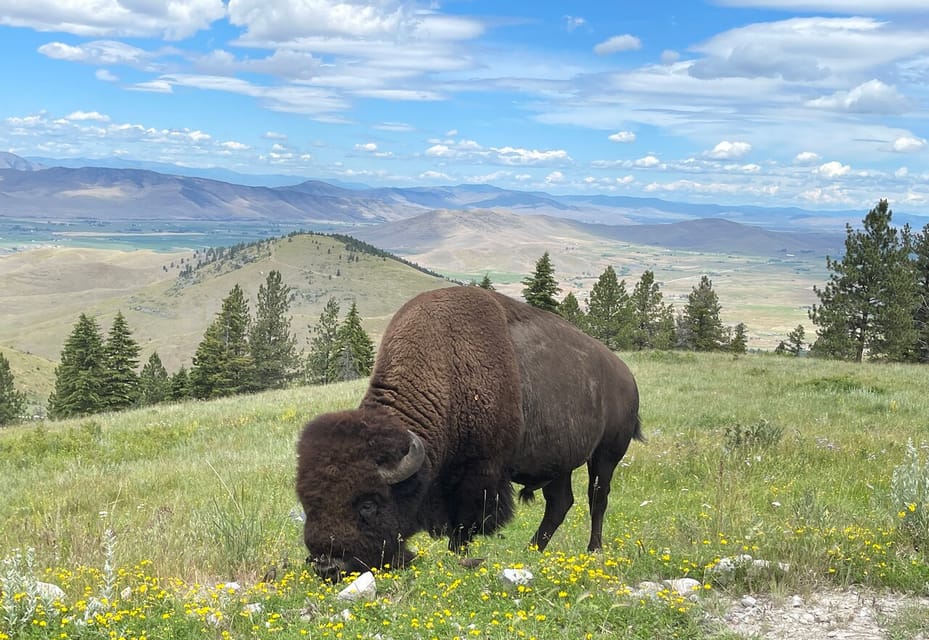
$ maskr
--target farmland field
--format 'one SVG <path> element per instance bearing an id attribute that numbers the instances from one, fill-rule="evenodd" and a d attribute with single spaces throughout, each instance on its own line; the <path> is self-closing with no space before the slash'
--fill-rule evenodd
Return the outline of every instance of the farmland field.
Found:
<path id="1" fill-rule="evenodd" d="M 902 481 L 929 474 L 929 368 L 903 365 L 853 364 L 793 358 L 644 352 L 624 355 L 640 383 L 646 443 L 634 443 L 614 480 L 602 554 L 587 554 L 586 472 L 575 474 L 576 503 L 544 555 L 525 547 L 541 516 L 541 501 L 521 507 L 502 535 L 475 542 L 469 554 L 484 561 L 476 568 L 463 568 L 441 540 L 415 535 L 419 556 L 413 567 L 377 573 L 378 597 L 370 602 L 346 603 L 304 569 L 297 501 L 293 493 L 294 443 L 303 423 L 317 413 L 355 405 L 365 387 L 360 383 L 301 388 L 203 403 L 193 402 L 63 422 L 21 426 L 0 431 L 0 474 L 6 485 L 0 508 L 0 555 L 10 567 L 61 587 L 65 596 L 34 611 L 12 637 L 159 637 L 498 638 L 735 637 L 706 618 L 729 598 L 748 593 L 785 597 L 850 586 L 882 592 L 925 593 L 929 584 L 929 497 L 925 486 Z M 700 595 L 681 595 L 664 588 L 652 597 L 634 594 L 640 582 L 695 578 Z M 527 568 L 535 577 L 527 586 L 508 587 L 497 577 L 505 567 Z M 727 573 L 718 568 L 745 554 L 767 562 Z"/>

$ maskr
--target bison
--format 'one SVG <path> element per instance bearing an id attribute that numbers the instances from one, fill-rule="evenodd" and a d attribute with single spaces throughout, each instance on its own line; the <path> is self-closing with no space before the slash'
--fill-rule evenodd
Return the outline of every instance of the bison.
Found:
<path id="1" fill-rule="evenodd" d="M 449 548 L 460 551 L 474 535 L 494 533 L 514 515 L 513 482 L 524 486 L 519 496 L 527 501 L 540 488 L 545 498 L 545 514 L 531 542 L 543 550 L 573 504 L 572 470 L 587 462 L 591 528 L 588 550 L 602 547 L 602 527 L 613 473 L 633 438 L 641 439 L 637 385 L 627 366 L 601 343 L 581 332 L 558 315 L 474 286 L 446 288 L 424 293 L 407 302 L 394 316 L 383 337 L 368 388 L 358 408 L 320 415 L 304 427 L 297 446 L 296 490 L 306 514 L 304 541 L 317 574 L 336 581 L 345 573 L 385 566 L 403 566 L 413 558 L 403 542 L 419 530 L 449 537 Z"/>

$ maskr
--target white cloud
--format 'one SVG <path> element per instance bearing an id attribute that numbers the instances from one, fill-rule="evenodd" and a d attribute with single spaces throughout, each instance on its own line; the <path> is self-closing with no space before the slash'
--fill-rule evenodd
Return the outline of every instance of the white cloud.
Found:
<path id="1" fill-rule="evenodd" d="M 419 174 L 419 178 L 425 180 L 451 181 L 451 177 L 444 173 L 432 170 L 428 170 Z"/>
<path id="2" fill-rule="evenodd" d="M 268 131 L 263 134 L 262 138 L 273 140 L 285 140 L 289 137 L 285 134 L 273 131 Z"/>
<path id="3" fill-rule="evenodd" d="M 845 189 L 835 185 L 831 185 L 826 187 L 814 187 L 803 191 L 799 194 L 799 198 L 808 202 L 818 205 L 830 205 L 841 204 L 845 205 L 854 204 L 855 200 L 851 197 Z"/>
<path id="4" fill-rule="evenodd" d="M 220 144 L 220 146 L 228 150 L 233 151 L 242 151 L 249 150 L 250 146 L 246 144 L 236 141 L 225 141 Z"/>
<path id="5" fill-rule="evenodd" d="M 850 166 L 844 165 L 837 161 L 832 161 L 823 164 L 818 167 L 815 172 L 827 178 L 835 178 L 844 176 L 849 174 L 851 170 Z"/>
<path id="6" fill-rule="evenodd" d="M 445 133 L 446 137 L 451 138 L 457 137 L 458 133 L 459 133 L 457 129 L 450 129 Z"/>
<path id="7" fill-rule="evenodd" d="M 729 6 L 767 8 L 782 10 L 824 11 L 854 15 L 871 13 L 884 14 L 890 12 L 923 12 L 926 8 L 924 0 L 715 0 L 720 4 Z"/>
<path id="8" fill-rule="evenodd" d="M 820 155 L 814 152 L 805 151 L 797 154 L 793 161 L 796 164 L 805 165 L 814 164 L 820 161 L 821 159 Z"/>
<path id="9" fill-rule="evenodd" d="M 741 158 L 747 154 L 752 150 L 752 145 L 743 141 L 738 141 L 732 142 L 724 140 L 720 142 L 711 150 L 704 152 L 704 156 L 714 159 L 721 160 L 728 160 Z"/>
<path id="10" fill-rule="evenodd" d="M 598 55 L 602 56 L 624 51 L 637 50 L 641 48 L 641 42 L 639 38 L 629 34 L 624 34 L 611 37 L 605 41 L 598 44 L 594 47 L 594 52 Z"/>
<path id="11" fill-rule="evenodd" d="M 817 98 L 806 103 L 810 107 L 857 113 L 890 114 L 903 112 L 907 107 L 909 101 L 893 87 L 885 84 L 879 80 L 873 79 L 855 87 L 849 91 L 838 91 L 829 96 Z"/>
<path id="12" fill-rule="evenodd" d="M 373 142 L 366 143 L 360 143 L 353 146 L 356 151 L 375 152 L 378 150 L 377 144 Z"/>
<path id="13" fill-rule="evenodd" d="M 570 32 L 584 26 L 587 22 L 585 18 L 577 16 L 565 15 L 563 18 L 565 24 L 565 28 Z"/>
<path id="14" fill-rule="evenodd" d="M 894 172 L 894 176 L 901 179 L 906 178 L 909 174 L 908 167 L 904 166 L 899 168 Z"/>
<path id="15" fill-rule="evenodd" d="M 108 122 L 110 121 L 110 117 L 95 111 L 91 112 L 87 112 L 78 110 L 64 117 L 66 120 L 75 121 L 87 121 Z"/>
<path id="16" fill-rule="evenodd" d="M 562 162 L 572 160 L 565 150 L 533 150 L 506 146 L 498 148 L 490 148 L 495 152 L 497 160 L 504 164 L 511 165 L 526 165 L 545 164 L 553 162 Z"/>
<path id="17" fill-rule="evenodd" d="M 75 45 L 71 45 L 59 42 L 52 42 L 41 45 L 37 51 L 49 58 L 98 65 L 125 65 L 139 67 L 149 64 L 156 54 L 118 41 L 104 40 L 98 40 Z"/>
<path id="18" fill-rule="evenodd" d="M 628 131 L 620 131 L 607 137 L 610 141 L 620 143 L 630 143 L 635 142 L 636 136 L 634 132 Z"/>
<path id="19" fill-rule="evenodd" d="M 125 0 L 35 0 L 24 2 L 13 0 L 3 0 L 0 4 L 0 25 L 29 28 L 46 32 L 62 32 L 88 37 L 110 36 L 119 37 L 163 37 L 170 40 L 179 40 L 191 36 L 225 15 L 225 9 L 222 0 L 186 0 L 182 2 L 129 2 Z"/>
<path id="20" fill-rule="evenodd" d="M 128 87 L 130 90 L 157 93 L 173 93 L 173 87 L 171 83 L 164 80 L 152 80 L 154 81 L 140 82 Z"/>
<path id="21" fill-rule="evenodd" d="M 101 81 L 114 83 L 119 81 L 119 77 L 107 69 L 97 69 L 95 72 L 95 77 Z"/>
<path id="22" fill-rule="evenodd" d="M 438 157 L 451 157 L 454 153 L 449 146 L 442 144 L 436 144 L 428 148 L 427 148 L 425 152 L 427 156 Z"/>
<path id="23" fill-rule="evenodd" d="M 657 157 L 653 155 L 649 155 L 642 158 L 638 159 L 634 161 L 634 166 L 642 168 L 651 168 L 659 166 L 661 163 Z"/>
<path id="24" fill-rule="evenodd" d="M 892 147 L 893 151 L 901 153 L 910 153 L 923 150 L 927 145 L 927 140 L 923 138 L 918 138 L 911 136 L 902 136 L 893 141 Z"/>
<path id="25" fill-rule="evenodd" d="M 407 123 L 399 122 L 384 122 L 374 126 L 374 128 L 383 131 L 398 132 L 402 133 L 415 131 L 415 127 Z"/>
<path id="26" fill-rule="evenodd" d="M 565 182 L 565 177 L 563 173 L 559 171 L 553 171 L 546 176 L 544 180 L 545 183 L 551 185 L 559 184 Z"/>
<path id="27" fill-rule="evenodd" d="M 661 52 L 660 60 L 661 64 L 668 66 L 673 64 L 677 62 L 680 58 L 680 53 L 674 50 L 665 50 Z"/>

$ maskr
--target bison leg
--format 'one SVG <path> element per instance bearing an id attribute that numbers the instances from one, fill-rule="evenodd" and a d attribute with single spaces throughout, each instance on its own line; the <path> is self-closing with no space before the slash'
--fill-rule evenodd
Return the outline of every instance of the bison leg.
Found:
<path id="1" fill-rule="evenodd" d="M 554 533 L 563 521 L 574 500 L 571 482 L 571 473 L 568 472 L 545 485 L 542 489 L 546 504 L 543 518 L 537 531 L 531 540 L 530 544 L 538 546 L 539 551 L 544 550 Z"/>
<path id="2" fill-rule="evenodd" d="M 611 486 L 612 477 L 619 460 L 623 457 L 624 451 L 618 455 L 601 445 L 595 451 L 588 463 L 588 474 L 589 478 L 588 491 L 591 519 L 591 532 L 588 551 L 595 551 L 602 548 L 602 527 Z"/>

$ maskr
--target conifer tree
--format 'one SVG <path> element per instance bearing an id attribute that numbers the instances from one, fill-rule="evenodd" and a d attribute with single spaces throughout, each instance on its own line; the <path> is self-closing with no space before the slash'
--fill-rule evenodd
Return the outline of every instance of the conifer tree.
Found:
<path id="1" fill-rule="evenodd" d="M 787 339 L 786 348 L 787 352 L 795 356 L 799 356 L 803 350 L 805 337 L 805 331 L 802 324 L 798 324 L 797 327 L 788 334 Z"/>
<path id="2" fill-rule="evenodd" d="M 325 384 L 333 381 L 329 376 L 330 364 L 335 356 L 335 344 L 339 326 L 339 320 L 340 306 L 334 297 L 330 297 L 326 304 L 317 324 L 312 330 L 314 335 L 310 341 L 306 365 L 307 381 L 311 384 Z"/>
<path id="3" fill-rule="evenodd" d="M 625 281 L 619 281 L 612 266 L 608 266 L 593 286 L 590 295 L 586 317 L 587 332 L 612 350 L 629 348 L 632 343 L 634 321 L 632 303 L 625 286 Z"/>
<path id="4" fill-rule="evenodd" d="M 670 349 L 674 342 L 675 323 L 672 306 L 664 303 L 659 283 L 655 281 L 654 273 L 650 270 L 646 270 L 635 285 L 631 298 L 634 319 L 633 328 L 633 346 L 638 349 Z"/>
<path id="5" fill-rule="evenodd" d="M 0 426 L 8 425 L 17 422 L 23 417 L 25 410 L 25 395 L 16 389 L 13 374 L 9 362 L 2 352 L 0 355 Z"/>
<path id="6" fill-rule="evenodd" d="M 523 297 L 527 303 L 541 309 L 553 312 L 557 311 L 558 303 L 555 296 L 561 291 L 554 276 L 554 269 L 547 251 L 537 262 L 533 275 L 522 280 L 523 287 Z"/>
<path id="7" fill-rule="evenodd" d="M 586 316 L 573 292 L 569 292 L 558 306 L 558 313 L 566 320 L 583 331 L 586 329 Z"/>
<path id="8" fill-rule="evenodd" d="M 254 364 L 256 389 L 275 389 L 282 388 L 294 378 L 299 360 L 296 348 L 296 338 L 291 331 L 291 319 L 288 315 L 291 287 L 283 284 L 280 271 L 272 270 L 268 275 L 265 283 L 259 287 L 256 316 L 249 335 L 249 346 Z"/>
<path id="9" fill-rule="evenodd" d="M 914 320 L 914 344 L 911 352 L 910 359 L 920 363 L 929 363 L 929 223 L 915 236 L 913 244 L 913 268 L 915 284 L 913 322 Z"/>
<path id="10" fill-rule="evenodd" d="M 862 230 L 854 231 L 846 224 L 845 254 L 841 260 L 827 259 L 827 268 L 833 272 L 824 288 L 813 287 L 821 303 L 812 307 L 810 318 L 818 327 L 816 340 L 812 348 L 813 354 L 860 362 L 867 353 L 869 357 L 902 360 L 911 352 L 916 339 L 913 314 L 916 304 L 915 280 L 909 256 L 910 246 L 909 229 L 905 227 L 902 233 L 891 225 L 892 213 L 886 200 L 882 200 L 864 217 Z"/>
<path id="11" fill-rule="evenodd" d="M 123 314 L 119 310 L 112 324 L 104 346 L 105 358 L 105 404 L 107 410 L 117 411 L 125 409 L 136 404 L 138 399 L 138 388 L 139 380 L 136 372 L 140 350 L 138 343 L 133 339 L 131 331 Z"/>
<path id="12" fill-rule="evenodd" d="M 171 382 L 167 372 L 157 352 L 153 352 L 143 367 L 139 377 L 139 404 L 143 406 L 154 405 L 165 401 L 171 396 Z"/>
<path id="13" fill-rule="evenodd" d="M 704 274 L 698 286 L 693 287 L 682 315 L 679 330 L 683 339 L 682 347 L 698 351 L 717 351 L 723 348 L 725 341 L 725 334 L 719 313 L 721 309 L 717 295 L 713 289 L 711 280 Z"/>
<path id="14" fill-rule="evenodd" d="M 329 378 L 333 381 L 341 381 L 354 379 L 370 375 L 373 367 L 375 356 L 373 343 L 362 327 L 356 304 L 354 302 L 337 332 L 333 349 L 334 357 L 329 366 Z"/>
<path id="15" fill-rule="evenodd" d="M 67 340 L 61 353 L 60 362 L 55 371 L 55 387 L 49 399 L 48 414 L 51 419 L 59 419 L 101 412 L 106 409 L 106 378 L 104 345 L 99 326 L 95 319 L 82 313 Z"/>
<path id="16" fill-rule="evenodd" d="M 745 354 L 747 350 L 747 326 L 743 323 L 738 323 L 734 329 L 734 333 L 728 344 L 728 350 L 736 354 Z"/>
<path id="17" fill-rule="evenodd" d="M 484 289 L 493 291 L 495 288 L 490 280 L 489 275 L 485 273 L 485 274 L 478 286 Z"/>
<path id="18" fill-rule="evenodd" d="M 237 283 L 222 304 L 222 308 L 206 331 L 194 357 L 190 377 L 192 395 L 197 398 L 213 398 L 248 392 L 254 388 L 254 367 L 247 340 L 250 321 L 248 305 L 241 287 Z"/>
<path id="19" fill-rule="evenodd" d="M 181 368 L 170 377 L 170 398 L 175 401 L 179 401 L 188 399 L 192 396 L 192 392 L 189 373 L 185 367 L 181 365 Z"/>

